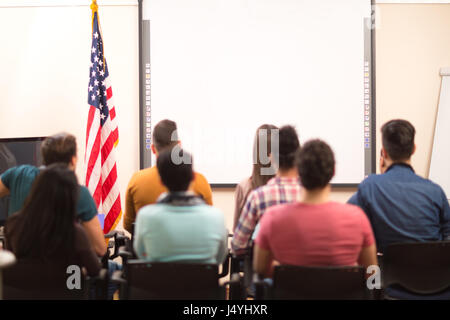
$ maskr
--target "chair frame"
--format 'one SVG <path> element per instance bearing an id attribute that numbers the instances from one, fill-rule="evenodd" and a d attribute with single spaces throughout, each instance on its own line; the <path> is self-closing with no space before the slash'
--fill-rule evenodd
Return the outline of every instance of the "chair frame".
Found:
<path id="1" fill-rule="evenodd" d="M 388 246 L 384 252 L 383 256 L 382 271 L 382 286 L 384 290 L 392 286 L 399 287 L 407 292 L 420 296 L 435 295 L 450 289 L 450 241 L 432 241 L 428 242 L 395 243 Z M 441 270 L 434 270 L 430 273 L 430 269 L 434 266 Z M 389 295 L 385 294 L 384 299 L 393 299 Z M 439 277 L 435 274 L 441 271 Z"/>
<path id="2" fill-rule="evenodd" d="M 364 267 L 360 266 L 329 266 L 319 267 L 283 265 L 275 267 L 273 280 L 273 284 L 270 285 L 255 274 L 256 293 L 255 300 L 280 300 L 363 300 L 372 298 L 366 284 Z M 339 279 L 342 283 L 337 287 L 330 290 L 330 284 L 332 284 L 334 279 Z M 322 285 L 328 282 L 327 286 Z M 299 291 L 298 288 L 304 288 Z M 303 285 L 307 286 L 306 290 Z"/>
<path id="3" fill-rule="evenodd" d="M 165 299 L 175 300 L 184 299 L 195 300 L 200 299 L 205 300 L 209 299 L 220 300 L 225 298 L 225 286 L 230 285 L 233 281 L 226 282 L 223 286 L 219 285 L 219 280 L 221 275 L 218 271 L 218 266 L 214 264 L 181 263 L 175 262 L 168 263 L 162 262 L 151 262 L 131 259 L 127 261 L 126 275 L 123 271 L 116 271 L 113 275 L 112 282 L 120 284 L 120 299 L 126 300 L 131 299 L 150 299 L 154 300 Z M 155 281 L 153 286 L 145 287 L 146 284 L 140 283 L 145 288 L 134 288 L 135 280 L 133 279 L 135 270 L 140 268 L 148 269 L 148 275 L 144 280 Z M 189 273 L 194 272 L 202 275 L 201 280 L 204 281 L 204 289 L 201 288 L 201 283 L 195 284 L 190 277 L 183 275 L 183 279 L 179 279 L 183 272 Z M 165 288 L 160 280 L 164 278 L 168 280 Z M 236 291 L 235 287 L 230 287 L 230 291 Z M 183 292 L 186 285 L 189 289 Z M 205 292 L 208 290 L 214 290 L 211 292 Z M 150 273 L 155 271 L 156 275 Z M 173 277 L 178 278 L 173 281 Z"/>

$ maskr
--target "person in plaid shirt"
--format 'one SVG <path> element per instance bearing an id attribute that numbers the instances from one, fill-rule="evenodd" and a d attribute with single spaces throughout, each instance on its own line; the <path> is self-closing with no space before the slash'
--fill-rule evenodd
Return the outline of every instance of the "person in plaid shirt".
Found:
<path id="1" fill-rule="evenodd" d="M 276 176 L 267 182 L 267 184 L 258 188 L 250 193 L 247 200 L 232 239 L 231 244 L 232 253 L 236 255 L 241 255 L 246 253 L 249 245 L 249 241 L 253 233 L 253 238 L 256 236 L 258 223 L 264 213 L 269 207 L 280 204 L 300 201 L 301 187 L 295 162 L 296 154 L 300 148 L 300 145 L 297 133 L 294 127 L 290 126 L 283 126 L 279 131 L 279 152 L 278 159 L 271 156 L 278 168 Z"/>

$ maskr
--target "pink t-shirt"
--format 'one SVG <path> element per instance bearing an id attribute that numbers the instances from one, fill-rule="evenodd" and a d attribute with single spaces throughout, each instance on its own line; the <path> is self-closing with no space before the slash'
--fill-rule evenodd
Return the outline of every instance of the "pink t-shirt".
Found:
<path id="1" fill-rule="evenodd" d="M 332 202 L 316 205 L 297 203 L 274 206 L 266 211 L 260 222 L 260 229 L 256 239 L 256 244 L 261 248 L 272 252 L 275 260 L 283 264 L 309 266 L 344 266 L 357 264 L 358 259 L 361 249 L 374 244 L 374 238 L 370 222 L 362 210 L 357 206 Z"/>

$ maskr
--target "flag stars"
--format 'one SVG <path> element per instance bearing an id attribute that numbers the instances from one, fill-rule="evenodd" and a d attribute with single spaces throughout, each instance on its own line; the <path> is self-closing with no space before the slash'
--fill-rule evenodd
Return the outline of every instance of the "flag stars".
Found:
<path id="1" fill-rule="evenodd" d="M 91 100 L 95 102 L 95 96 L 94 93 L 91 97 Z"/>
<path id="2" fill-rule="evenodd" d="M 99 107 L 99 109 L 102 110 L 103 108 L 103 106 L 100 102 Z"/>
<path id="3" fill-rule="evenodd" d="M 89 87 L 89 91 L 90 93 L 93 89 L 92 85 L 90 85 Z"/>
<path id="4" fill-rule="evenodd" d="M 101 113 L 100 114 L 101 120 L 104 120 L 106 118 L 105 114 Z"/>
<path id="5" fill-rule="evenodd" d="M 99 60 L 98 56 L 95 56 L 94 61 L 96 62 L 100 61 Z"/>
<path id="6" fill-rule="evenodd" d="M 98 32 L 95 32 L 94 35 L 95 38 L 97 39 L 99 35 Z"/>
<path id="7" fill-rule="evenodd" d="M 96 48 L 94 47 L 92 47 L 92 51 L 91 49 L 92 53 L 94 53 L 96 52 Z"/>
<path id="8" fill-rule="evenodd" d="M 96 92 L 97 96 L 101 95 L 100 94 L 100 92 L 99 88 Z"/>
<path id="9" fill-rule="evenodd" d="M 101 67 L 103 64 L 103 62 L 101 60 L 98 62 Z"/>
<path id="10" fill-rule="evenodd" d="M 105 72 L 102 70 L 99 72 L 101 76 L 105 76 L 104 75 Z"/>
<path id="11" fill-rule="evenodd" d="M 99 82 L 98 80 L 94 80 L 94 86 L 98 86 Z"/>
<path id="12" fill-rule="evenodd" d="M 95 77 L 96 73 L 95 71 L 92 71 L 92 77 Z"/>

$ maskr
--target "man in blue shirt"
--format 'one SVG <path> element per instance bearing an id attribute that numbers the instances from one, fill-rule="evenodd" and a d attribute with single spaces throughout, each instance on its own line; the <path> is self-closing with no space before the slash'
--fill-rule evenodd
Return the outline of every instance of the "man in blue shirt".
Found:
<path id="1" fill-rule="evenodd" d="M 10 194 L 10 203 L 8 212 L 8 216 L 21 209 L 31 189 L 33 183 L 42 169 L 29 165 L 22 165 L 9 169 L 0 176 L 0 198 Z M 77 215 L 83 227 L 87 233 L 94 250 L 99 256 L 103 256 L 106 252 L 106 245 L 100 223 L 97 217 L 97 207 L 89 191 L 86 187 L 80 185 L 79 196 L 77 206 Z M 44 163 L 47 166 L 53 163 L 61 162 L 67 164 L 71 170 L 75 170 L 77 160 L 76 149 L 77 151 L 76 139 L 72 134 L 62 133 L 47 138 L 42 142 L 41 151 Z"/>
<path id="2" fill-rule="evenodd" d="M 433 241 L 446 240 L 450 235 L 450 208 L 446 195 L 440 186 L 417 175 L 411 166 L 411 157 L 416 148 L 414 141 L 415 130 L 410 122 L 403 120 L 391 120 L 382 126 L 382 148 L 380 161 L 381 175 L 371 175 L 360 184 L 358 190 L 348 202 L 360 206 L 367 215 L 372 225 L 379 252 L 383 252 L 389 244 L 400 242 Z"/>
<path id="3" fill-rule="evenodd" d="M 180 262 L 222 264 L 227 254 L 227 231 L 225 226 L 223 213 L 213 207 L 208 205 L 199 197 L 188 191 L 189 187 L 194 177 L 190 155 L 177 147 L 161 152 L 157 159 L 157 169 L 162 182 L 170 192 L 161 195 L 156 204 L 148 205 L 139 210 L 136 222 L 134 240 L 134 249 L 140 259 L 156 262 Z"/>

